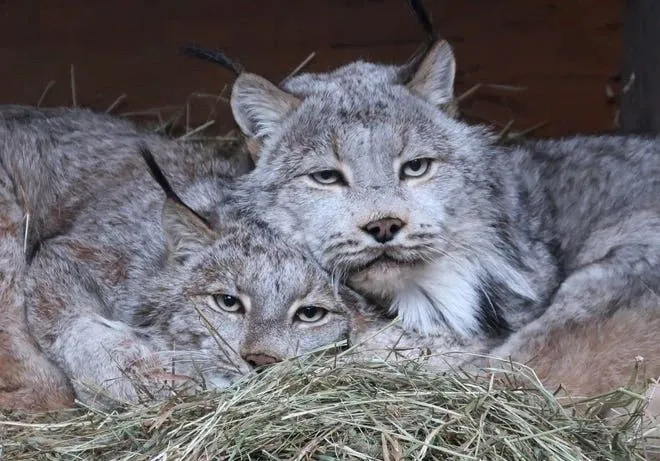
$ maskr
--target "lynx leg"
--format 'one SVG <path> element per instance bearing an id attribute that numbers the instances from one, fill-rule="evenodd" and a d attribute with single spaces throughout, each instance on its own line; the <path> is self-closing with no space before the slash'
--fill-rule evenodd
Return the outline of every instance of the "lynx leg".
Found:
<path id="1" fill-rule="evenodd" d="M 25 312 L 24 296 L 25 258 L 23 251 L 24 216 L 14 197 L 14 186 L 0 167 L 0 365 L 0 408 L 33 411 L 46 411 L 73 405 L 73 392 L 68 381 L 60 369 L 47 359 L 29 333 Z"/>
<path id="2" fill-rule="evenodd" d="M 66 248 L 53 243 L 43 246 L 29 268 L 26 295 L 28 321 L 38 343 L 48 356 L 62 368 L 72 383 L 78 398 L 91 405 L 112 406 L 118 401 L 134 403 L 164 390 L 149 387 L 154 384 L 149 379 L 149 374 L 163 372 L 164 364 L 159 363 L 156 352 L 146 336 L 125 324 L 105 317 L 106 308 L 92 279 L 66 257 Z"/>
<path id="3" fill-rule="evenodd" d="M 532 358 L 534 353 L 547 345 L 548 333 L 575 324 L 593 321 L 610 315 L 620 309 L 627 309 L 660 311 L 660 294 L 648 287 L 660 286 L 660 214 L 653 212 L 640 212 L 619 223 L 593 233 L 590 239 L 586 242 L 578 260 L 579 267 L 563 282 L 546 312 L 538 318 L 515 333 L 501 346 L 493 351 L 493 355 L 500 357 L 512 357 L 515 361 L 525 362 Z"/>
<path id="4" fill-rule="evenodd" d="M 487 353 L 489 347 L 488 342 L 479 338 L 471 340 L 464 337 L 449 328 L 432 336 L 423 336 L 415 332 L 404 329 L 399 322 L 392 323 L 392 321 L 373 314 L 365 315 L 361 313 L 353 312 L 351 322 L 351 344 L 354 349 L 353 357 L 358 360 L 384 359 L 389 360 L 414 360 L 418 358 L 423 359 L 425 364 L 439 371 L 445 371 L 465 364 L 474 359 L 474 355 Z"/>
<path id="5" fill-rule="evenodd" d="M 61 370 L 53 363 L 46 358 L 34 341 L 24 329 L 16 328 L 0 330 L 0 360 L 2 367 L 0 374 L 0 409 L 11 410 L 21 410 L 33 412 L 49 411 L 74 406 L 74 393 L 71 385 Z"/>

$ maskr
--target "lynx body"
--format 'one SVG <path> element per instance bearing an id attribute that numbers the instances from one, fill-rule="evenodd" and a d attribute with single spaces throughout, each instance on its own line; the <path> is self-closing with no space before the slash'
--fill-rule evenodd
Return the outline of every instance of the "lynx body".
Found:
<path id="1" fill-rule="evenodd" d="M 4 319 L 33 339 L 30 351 L 17 336 L 8 336 L 7 354 L 42 358 L 69 379 L 79 399 L 101 405 L 113 402 L 96 397 L 99 390 L 112 399 L 137 401 L 140 389 L 135 383 L 148 382 L 148 394 L 168 393 L 161 385 L 167 379 L 195 387 L 224 387 L 255 367 L 279 361 L 342 339 L 348 334 L 347 303 L 359 300 L 345 289 L 333 287 L 329 275 L 258 220 L 245 220 L 228 212 L 232 179 L 247 169 L 238 156 L 232 161 L 220 152 L 195 144 L 181 143 L 139 131 L 129 122 L 82 110 L 5 107 L 0 112 L 0 158 L 4 180 L 1 191 L 12 213 L 4 215 L 1 239 L 3 281 L 9 273 L 19 294 L 2 306 Z M 152 152 L 168 179 L 192 209 L 166 198 L 138 153 L 140 145 Z M 29 387 L 38 388 L 46 382 L 37 375 Z"/>
<path id="2" fill-rule="evenodd" d="M 659 140 L 617 136 L 584 136 L 504 147 L 483 127 L 469 125 L 448 115 L 442 108 L 453 100 L 455 61 L 450 45 L 440 40 L 422 58 L 402 67 L 357 62 L 324 74 L 304 74 L 289 79 L 279 88 L 255 74 L 243 73 L 234 84 L 231 103 L 237 123 L 250 140 L 257 165 L 247 181 L 261 185 L 246 208 L 294 237 L 320 264 L 402 321 L 401 334 L 392 335 L 391 344 L 419 344 L 425 337 L 439 352 L 459 349 L 529 359 L 526 351 L 539 349 L 547 340 L 546 332 L 574 323 L 591 322 L 621 310 L 660 312 L 660 144 Z"/>

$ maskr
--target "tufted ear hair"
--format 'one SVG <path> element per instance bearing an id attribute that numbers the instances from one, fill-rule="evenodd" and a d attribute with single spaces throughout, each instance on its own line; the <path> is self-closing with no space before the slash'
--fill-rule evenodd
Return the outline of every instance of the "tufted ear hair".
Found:
<path id="1" fill-rule="evenodd" d="M 237 77 L 243 72 L 243 67 L 238 62 L 231 59 L 225 54 L 222 51 L 205 48 L 197 44 L 184 44 L 179 49 L 180 53 L 189 57 L 198 59 L 220 65 L 222 67 L 229 70 Z"/>
<path id="2" fill-rule="evenodd" d="M 404 85 L 410 81 L 433 46 L 437 41 L 437 36 L 428 13 L 423 5 L 422 0 L 409 0 L 409 5 L 417 20 L 423 29 L 427 39 L 424 41 L 422 46 L 408 61 L 405 65 L 401 66 L 399 73 L 399 78 Z"/>
<path id="3" fill-rule="evenodd" d="M 409 0 L 410 6 L 416 18 L 422 27 L 427 37 L 421 49 L 413 55 L 409 61 L 399 69 L 399 80 L 414 93 L 420 96 L 453 117 L 459 115 L 454 98 L 453 91 L 456 68 L 455 58 L 450 45 L 445 41 L 439 39 L 429 16 L 421 0 Z"/>
<path id="4" fill-rule="evenodd" d="M 166 235 L 168 255 L 172 260 L 183 261 L 192 255 L 213 244 L 217 237 L 216 233 L 205 219 L 182 201 L 174 191 L 150 151 L 145 146 L 141 146 L 140 152 L 148 167 L 152 176 L 164 191 L 166 195 L 166 200 L 162 212 L 162 224 Z"/>
<path id="5" fill-rule="evenodd" d="M 273 133 L 284 118 L 300 104 L 300 100 L 292 94 L 286 92 L 266 79 L 256 74 L 245 72 L 243 66 L 231 59 L 221 51 L 205 48 L 195 44 L 182 45 L 179 50 L 181 54 L 194 58 L 217 64 L 233 73 L 236 79 L 233 85 L 230 103 L 235 121 L 247 139 L 247 148 L 254 162 L 257 163 L 263 140 Z"/>

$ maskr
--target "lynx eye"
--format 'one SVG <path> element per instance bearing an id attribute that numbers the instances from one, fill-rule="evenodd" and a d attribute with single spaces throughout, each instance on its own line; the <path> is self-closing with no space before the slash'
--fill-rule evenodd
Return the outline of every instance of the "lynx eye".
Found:
<path id="1" fill-rule="evenodd" d="M 295 314 L 296 319 L 302 322 L 308 323 L 312 323 L 317 322 L 324 318 L 327 315 L 328 311 L 322 308 L 315 306 L 305 306 L 298 308 Z"/>
<path id="2" fill-rule="evenodd" d="M 238 297 L 233 296 L 226 294 L 217 294 L 209 297 L 209 304 L 211 308 L 217 311 L 222 311 L 226 312 L 235 313 L 239 312 L 243 310 L 243 306 L 241 302 Z"/>
<path id="3" fill-rule="evenodd" d="M 340 183 L 344 182 L 342 174 L 336 170 L 324 170 L 316 172 L 310 174 L 311 179 L 320 184 L 327 185 L 331 185 Z"/>
<path id="4" fill-rule="evenodd" d="M 432 160 L 427 158 L 419 158 L 407 162 L 402 165 L 400 172 L 400 179 L 411 178 L 417 178 L 422 176 L 426 174 L 430 167 Z"/>

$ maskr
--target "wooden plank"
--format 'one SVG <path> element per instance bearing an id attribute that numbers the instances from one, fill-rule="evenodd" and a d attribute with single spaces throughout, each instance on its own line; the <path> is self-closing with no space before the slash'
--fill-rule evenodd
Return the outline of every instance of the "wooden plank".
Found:
<path id="1" fill-rule="evenodd" d="M 35 103 L 49 79 L 58 81 L 47 99 L 49 105 L 70 104 L 69 66 L 75 64 L 78 101 L 104 109 L 124 92 L 128 97 L 123 110 L 136 110 L 182 103 L 192 91 L 218 92 L 231 81 L 231 75 L 218 67 L 176 55 L 178 45 L 189 40 L 223 49 L 253 71 L 278 81 L 314 50 L 316 57 L 307 70 L 324 71 L 360 58 L 393 63 L 405 61 L 424 37 L 404 0 L 251 0 L 246 2 L 209 0 L 178 1 L 132 0 L 22 0 L 0 4 L 0 59 L 7 70 L 0 77 L 0 103 Z M 463 0 L 459 2 L 426 0 L 437 27 L 454 45 L 459 68 L 458 89 L 463 90 L 479 82 L 528 86 L 528 92 L 507 97 L 504 105 L 499 95 L 483 96 L 484 100 L 472 100 L 469 110 L 498 123 L 515 117 L 520 128 L 548 119 L 550 124 L 540 134 L 566 134 L 572 132 L 610 130 L 614 109 L 604 102 L 605 85 L 619 67 L 622 4 L 619 0 L 599 0 L 597 9 L 592 0 L 571 0 L 536 2 L 521 0 Z M 227 112 L 222 125 L 233 126 Z"/>

